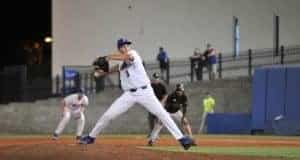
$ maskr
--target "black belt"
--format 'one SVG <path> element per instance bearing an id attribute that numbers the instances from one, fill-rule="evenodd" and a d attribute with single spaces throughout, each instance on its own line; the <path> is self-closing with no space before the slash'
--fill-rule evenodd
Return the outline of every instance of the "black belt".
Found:
<path id="1" fill-rule="evenodd" d="M 128 90 L 131 92 L 135 92 L 140 88 L 132 88 Z M 142 89 L 146 89 L 147 87 L 147 85 L 140 87 Z"/>

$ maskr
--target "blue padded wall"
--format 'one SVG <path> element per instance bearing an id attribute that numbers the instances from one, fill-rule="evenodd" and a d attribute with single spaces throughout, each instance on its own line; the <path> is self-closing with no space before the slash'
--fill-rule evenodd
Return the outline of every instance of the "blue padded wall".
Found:
<path id="1" fill-rule="evenodd" d="M 278 134 L 291 134 L 299 133 L 299 124 L 289 122 L 300 122 L 300 67 L 291 67 L 274 66 L 265 68 L 256 69 L 253 79 L 253 89 L 252 112 L 252 130 L 264 130 L 265 133 L 273 133 L 274 131 Z M 284 115 L 284 121 L 276 121 L 279 123 L 275 123 L 274 118 L 280 115 Z"/>
<path id="2" fill-rule="evenodd" d="M 277 67 L 275 68 L 269 68 L 268 71 L 267 76 L 268 76 L 267 80 L 266 109 L 266 114 L 267 112 L 266 119 L 268 121 L 273 121 L 275 117 L 279 115 L 284 114 L 285 98 L 286 78 L 286 72 L 285 74 L 286 69 L 282 67 L 278 68 Z"/>
<path id="3" fill-rule="evenodd" d="M 282 119 L 276 120 L 272 122 L 272 125 L 274 129 L 275 134 L 279 135 L 290 136 L 298 136 L 300 135 L 300 131 L 299 118 L 298 119 L 287 117 L 284 116 Z"/>
<path id="4" fill-rule="evenodd" d="M 208 114 L 207 119 L 207 133 L 212 134 L 249 134 L 251 129 L 251 116 L 250 114 L 240 113 L 217 113 L 213 114 Z"/>
<path id="5" fill-rule="evenodd" d="M 255 72 L 253 79 L 252 86 L 252 121 L 251 126 L 253 130 L 263 130 L 265 126 L 265 119 L 266 110 L 265 106 L 266 102 L 266 96 L 267 74 L 267 70 L 266 68 L 262 68 L 260 69 L 256 69 Z"/>
<path id="6" fill-rule="evenodd" d="M 286 103 L 285 112 L 287 113 L 284 115 L 290 119 L 295 119 L 300 121 L 300 67 L 289 67 L 291 68 L 287 68 L 287 77 L 286 96 Z"/>

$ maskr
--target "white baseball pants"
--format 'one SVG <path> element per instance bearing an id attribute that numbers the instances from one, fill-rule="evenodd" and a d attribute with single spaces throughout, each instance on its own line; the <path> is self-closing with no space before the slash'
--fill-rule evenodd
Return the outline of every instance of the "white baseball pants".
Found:
<path id="1" fill-rule="evenodd" d="M 68 124 L 71 118 L 72 115 L 77 121 L 77 127 L 76 136 L 81 136 L 83 132 L 85 123 L 85 117 L 83 113 L 82 112 L 76 113 L 69 111 L 65 111 L 67 112 L 64 112 L 63 118 L 62 118 L 57 127 L 55 131 L 55 134 L 60 135 L 64 129 L 67 124 Z"/>
<path id="2" fill-rule="evenodd" d="M 169 114 L 163 107 L 157 98 L 156 98 L 152 89 L 149 85 L 146 89 L 142 89 L 140 88 L 135 92 L 126 91 L 116 100 L 113 103 L 108 109 L 100 118 L 95 126 L 92 130 L 89 135 L 92 137 L 96 137 L 111 121 L 120 115 L 125 112 L 130 108 L 136 103 L 137 103 L 143 106 L 147 110 L 158 117 L 171 133 L 177 140 L 183 137 L 183 135 L 175 123 L 171 118 Z"/>
<path id="3" fill-rule="evenodd" d="M 159 120 L 155 122 L 153 130 L 152 129 L 151 133 L 149 137 L 149 140 L 154 141 L 157 139 L 160 132 L 163 127 L 163 125 L 160 120 Z M 180 123 L 181 123 L 181 122 L 183 115 L 182 111 L 178 110 L 180 111 L 178 111 L 174 113 L 168 113 L 171 117 L 172 118 Z"/>

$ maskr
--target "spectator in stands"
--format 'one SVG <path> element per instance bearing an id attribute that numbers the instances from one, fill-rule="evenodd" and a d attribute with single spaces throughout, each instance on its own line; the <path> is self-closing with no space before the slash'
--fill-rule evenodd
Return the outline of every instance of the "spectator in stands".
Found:
<path id="1" fill-rule="evenodd" d="M 194 63 L 194 69 L 196 74 L 197 80 L 202 80 L 203 78 L 203 68 L 205 64 L 205 59 L 202 57 L 204 57 L 199 48 L 195 48 L 193 55 L 191 58 L 193 59 Z"/>
<path id="2" fill-rule="evenodd" d="M 199 48 L 195 48 L 194 51 L 193 55 L 194 57 L 198 57 L 201 56 L 201 52 Z"/>
<path id="3" fill-rule="evenodd" d="M 217 59 L 216 50 L 213 48 L 212 48 L 211 44 L 208 43 L 207 46 L 207 48 L 204 53 L 205 59 L 207 63 L 207 66 L 209 74 L 209 78 L 210 80 L 214 80 L 216 78 L 217 70 Z"/>
<path id="4" fill-rule="evenodd" d="M 159 63 L 161 74 L 161 78 L 164 80 L 166 80 L 166 76 L 165 75 L 167 70 L 169 66 L 169 58 L 167 53 L 162 46 L 161 48 L 160 46 L 159 51 L 159 52 L 157 56 L 157 60 Z"/>
<path id="5" fill-rule="evenodd" d="M 215 99 L 211 96 L 209 92 L 204 93 L 206 94 L 205 98 L 203 100 L 203 111 L 201 121 L 199 132 L 200 133 L 204 133 L 204 131 L 206 127 L 206 119 L 208 114 L 212 114 L 214 113 L 214 109 L 216 104 Z"/>

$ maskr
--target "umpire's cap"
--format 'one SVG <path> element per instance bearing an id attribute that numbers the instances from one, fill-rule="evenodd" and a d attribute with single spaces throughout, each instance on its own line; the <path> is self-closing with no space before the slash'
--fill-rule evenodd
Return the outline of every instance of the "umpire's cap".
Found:
<path id="1" fill-rule="evenodd" d="M 127 44 L 128 45 L 132 44 L 132 42 L 124 38 L 120 38 L 117 42 L 117 46 L 119 50 L 122 46 L 123 46 Z"/>
<path id="2" fill-rule="evenodd" d="M 184 85 L 182 83 L 178 83 L 177 85 L 176 83 L 176 91 L 184 91 Z"/>
<path id="3" fill-rule="evenodd" d="M 154 73 L 153 73 L 152 77 L 155 79 L 159 79 L 160 77 L 160 75 L 156 72 Z"/>

